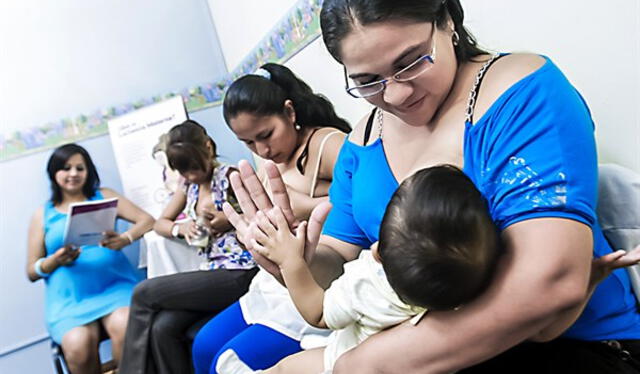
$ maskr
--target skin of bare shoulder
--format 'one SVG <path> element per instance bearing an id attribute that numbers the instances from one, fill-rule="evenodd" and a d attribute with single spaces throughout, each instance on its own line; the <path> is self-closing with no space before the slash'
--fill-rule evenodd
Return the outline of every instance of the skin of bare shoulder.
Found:
<path id="1" fill-rule="evenodd" d="M 357 123 L 353 128 L 353 130 L 348 134 L 347 139 L 351 142 L 355 144 L 362 145 L 362 141 L 363 139 L 367 121 L 371 113 L 369 110 Z M 374 138 L 369 140 L 369 143 L 376 139 Z"/>
<path id="2" fill-rule="evenodd" d="M 99 189 L 105 198 L 107 198 L 118 197 L 119 195 L 117 192 L 110 188 L 104 187 L 102 187 Z"/>
<path id="3" fill-rule="evenodd" d="M 481 90 L 478 94 L 477 102 L 474 113 L 474 118 L 480 118 L 501 95 L 520 80 L 533 73 L 544 65 L 546 61 L 542 56 L 529 53 L 517 53 L 505 56 L 496 61 L 487 72 L 482 82 Z"/>
<path id="4" fill-rule="evenodd" d="M 318 178 L 322 180 L 331 180 L 332 176 L 333 168 L 337 159 L 338 154 L 346 136 L 343 132 L 331 127 L 326 127 L 318 129 L 318 130 L 311 140 L 309 153 L 318 155 L 315 157 L 321 157 L 320 168 Z M 321 144 L 327 135 L 336 131 L 339 131 L 339 134 L 334 134 L 329 137 L 325 143 L 323 150 L 322 149 L 323 154 L 319 155 Z"/>

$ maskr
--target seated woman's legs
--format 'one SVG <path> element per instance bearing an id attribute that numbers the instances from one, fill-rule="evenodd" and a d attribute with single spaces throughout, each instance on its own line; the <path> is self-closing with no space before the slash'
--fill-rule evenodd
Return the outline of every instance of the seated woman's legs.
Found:
<path id="1" fill-rule="evenodd" d="M 242 316 L 240 305 L 236 302 L 215 317 L 200 329 L 194 341 L 192 351 L 195 369 L 197 374 L 215 373 L 219 358 L 224 351 L 231 350 L 236 353 L 240 360 L 254 370 L 269 368 L 285 357 L 301 350 L 299 342 L 263 325 L 248 325 Z"/>
<path id="2" fill-rule="evenodd" d="M 122 307 L 117 309 L 108 315 L 102 318 L 101 322 L 111 342 L 112 350 L 112 356 L 116 363 L 121 362 L 122 352 L 128 319 L 129 317 L 129 307 Z"/>
<path id="3" fill-rule="evenodd" d="M 226 373 L 223 369 L 227 369 L 234 368 L 229 372 L 236 372 L 241 367 L 248 367 L 253 370 L 265 370 L 277 364 L 281 359 L 301 351 L 300 342 L 263 325 L 255 324 L 248 327 L 235 336 L 222 346 L 214 357 L 209 370 L 210 374 Z"/>
<path id="4" fill-rule="evenodd" d="M 242 317 L 242 313 L 239 302 L 235 302 L 208 322 L 200 329 L 193 342 L 192 351 L 193 363 L 197 374 L 203 374 L 208 373 L 214 358 L 220 349 L 229 341 L 249 327 Z"/>
<path id="5" fill-rule="evenodd" d="M 100 326 L 97 321 L 86 325 L 76 327 L 64 334 L 61 345 L 68 368 L 72 374 L 95 374 L 100 373 L 99 344 L 100 340 Z"/>
<path id="6" fill-rule="evenodd" d="M 156 316 L 151 331 L 150 348 L 154 362 L 154 366 L 158 368 L 163 368 L 161 372 L 172 373 L 191 373 L 192 363 L 190 348 L 191 344 L 186 332 L 196 323 L 202 320 L 209 320 L 216 314 L 212 313 L 194 312 L 178 310 L 161 310 Z"/>
<path id="7" fill-rule="evenodd" d="M 198 271 L 170 275 L 145 280 L 136 286 L 132 299 L 130 314 L 125 341 L 125 346 L 120 370 L 121 374 L 140 373 L 169 373 L 173 372 L 160 366 L 151 347 L 163 344 L 163 350 L 176 351 L 184 350 L 189 345 L 185 340 L 175 339 L 155 343 L 153 331 L 158 331 L 154 326 L 157 316 L 163 316 L 165 311 L 179 311 L 198 312 L 195 314 L 172 314 L 173 317 L 184 317 L 188 319 L 179 321 L 174 318 L 173 323 L 177 326 L 184 327 L 183 332 L 200 318 L 197 313 L 216 313 L 228 306 L 246 292 L 247 288 L 257 269 L 249 270 L 220 270 Z M 190 369 L 181 368 L 180 373 Z M 155 369 L 149 366 L 155 362 Z"/>

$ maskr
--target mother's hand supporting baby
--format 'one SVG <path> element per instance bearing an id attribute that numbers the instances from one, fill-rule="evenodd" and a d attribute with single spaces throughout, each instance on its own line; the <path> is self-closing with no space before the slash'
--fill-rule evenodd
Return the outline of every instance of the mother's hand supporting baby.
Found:
<path id="1" fill-rule="evenodd" d="M 238 165 L 239 172 L 233 172 L 230 177 L 232 187 L 242 211 L 242 215 L 238 214 L 229 203 L 224 203 L 223 209 L 227 217 L 236 230 L 237 237 L 251 253 L 256 261 L 266 270 L 280 280 L 282 279 L 279 267 L 273 262 L 256 252 L 251 245 L 251 239 L 256 239 L 252 227 L 256 225 L 256 212 L 261 211 L 268 216 L 273 216 L 271 210 L 275 205 L 281 209 L 288 223 L 293 230 L 299 223 L 294 215 L 287 189 L 278 169 L 272 161 L 266 161 L 264 166 L 269 182 L 272 199 L 267 193 L 252 167 L 246 160 L 241 160 Z M 331 208 L 331 203 L 324 202 L 314 208 L 308 220 L 305 248 L 305 261 L 310 262 L 318 242 L 324 222 Z"/>

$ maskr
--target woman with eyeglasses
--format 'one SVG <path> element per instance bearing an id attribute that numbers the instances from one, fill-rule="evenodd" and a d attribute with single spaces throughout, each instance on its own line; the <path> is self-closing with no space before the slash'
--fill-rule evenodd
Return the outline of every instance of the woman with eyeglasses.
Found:
<path id="1" fill-rule="evenodd" d="M 316 278 L 325 278 L 377 241 L 381 219 L 389 199 L 400 182 L 419 169 L 439 164 L 453 164 L 463 169 L 481 191 L 503 239 L 503 254 L 491 285 L 482 296 L 457 310 L 428 313 L 417 326 L 401 325 L 378 334 L 339 358 L 332 373 L 639 373 L 640 317 L 627 274 L 619 269 L 593 289 L 587 287 L 592 259 L 612 252 L 599 227 L 595 213 L 597 189 L 597 160 L 592 118 L 582 97 L 548 57 L 530 54 L 491 54 L 481 49 L 463 25 L 464 15 L 460 0 L 324 0 L 321 15 L 322 38 L 333 57 L 344 66 L 348 93 L 366 100 L 377 107 L 356 126 L 345 143 L 336 164 L 330 198 L 333 207 L 322 227 L 329 206 L 322 204 L 312 213 L 307 230 L 307 251 L 314 254 L 312 265 Z M 267 211 L 274 204 L 286 208 L 288 199 L 274 176 L 271 180 L 276 192 L 270 202 L 264 199 L 259 185 L 252 182 L 251 173 L 244 173 L 242 183 L 233 184 L 245 214 L 229 217 L 234 227 L 246 227 L 256 220 L 255 209 Z M 258 262 L 278 276 L 280 271 L 264 258 L 255 255 Z M 567 330 L 553 334 L 542 333 L 565 322 Z"/>

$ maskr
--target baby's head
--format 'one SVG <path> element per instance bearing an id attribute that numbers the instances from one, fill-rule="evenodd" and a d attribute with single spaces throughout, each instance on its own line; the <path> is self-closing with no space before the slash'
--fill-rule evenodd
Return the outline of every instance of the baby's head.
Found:
<path id="1" fill-rule="evenodd" d="M 381 225 L 379 243 L 377 251 L 389 282 L 400 298 L 408 304 L 425 307 L 431 310 L 450 310 L 470 301 L 481 293 L 490 281 L 498 254 L 499 238 L 483 197 L 468 177 L 456 167 L 445 165 L 423 169 L 404 181 L 397 190 L 389 203 Z"/>

